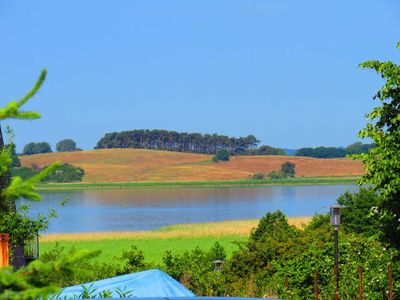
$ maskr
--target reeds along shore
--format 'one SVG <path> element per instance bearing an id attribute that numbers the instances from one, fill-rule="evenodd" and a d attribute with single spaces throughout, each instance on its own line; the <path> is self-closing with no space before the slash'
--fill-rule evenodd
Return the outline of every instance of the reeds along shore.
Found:
<path id="1" fill-rule="evenodd" d="M 157 230 L 150 231 L 128 232 L 101 232 L 79 233 L 53 234 L 47 234 L 40 237 L 40 242 L 61 241 L 89 241 L 125 239 L 157 239 L 180 238 L 205 237 L 232 236 L 248 236 L 251 230 L 256 227 L 259 221 L 258 219 L 252 219 L 250 220 L 239 220 L 207 223 L 185 224 L 180 224 L 163 227 Z M 288 220 L 289 224 L 301 228 L 310 222 L 311 217 L 290 217 Z"/>

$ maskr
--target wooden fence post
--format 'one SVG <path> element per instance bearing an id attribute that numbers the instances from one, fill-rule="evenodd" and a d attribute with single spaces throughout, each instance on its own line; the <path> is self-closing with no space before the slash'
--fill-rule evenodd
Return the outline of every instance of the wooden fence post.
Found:
<path id="1" fill-rule="evenodd" d="M 362 300 L 363 300 L 363 294 L 362 277 L 362 266 L 360 266 L 362 265 L 358 266 L 358 279 L 359 295 L 359 299 Z"/>
<path id="2" fill-rule="evenodd" d="M 314 275 L 314 300 L 318 300 L 318 294 L 317 279 L 317 273 L 315 270 Z"/>
<path id="3" fill-rule="evenodd" d="M 392 268 L 391 263 L 388 267 L 388 281 L 389 293 L 388 298 L 389 300 L 393 300 L 393 283 L 392 272 Z"/>
<path id="4" fill-rule="evenodd" d="M 3 267 L 8 266 L 9 264 L 9 234 L 5 233 L 0 233 L 0 268 Z"/>

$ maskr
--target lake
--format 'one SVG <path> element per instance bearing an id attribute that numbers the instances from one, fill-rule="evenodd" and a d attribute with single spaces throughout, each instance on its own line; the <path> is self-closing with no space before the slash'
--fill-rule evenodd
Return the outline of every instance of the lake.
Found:
<path id="1" fill-rule="evenodd" d="M 132 231 L 156 229 L 168 225 L 182 223 L 212 222 L 225 220 L 261 218 L 265 214 L 279 209 L 288 216 L 306 216 L 330 211 L 328 206 L 336 202 L 337 197 L 346 191 L 354 192 L 358 190 L 357 185 L 316 185 L 312 186 L 273 186 L 257 187 L 163 188 L 83 190 L 71 191 L 51 191 L 41 192 L 43 200 L 39 202 L 31 202 L 31 214 L 45 212 L 50 208 L 54 208 L 58 213 L 58 217 L 52 220 L 47 233 L 59 233 L 105 231 Z M 60 205 L 64 200 L 68 200 L 66 204 Z"/>

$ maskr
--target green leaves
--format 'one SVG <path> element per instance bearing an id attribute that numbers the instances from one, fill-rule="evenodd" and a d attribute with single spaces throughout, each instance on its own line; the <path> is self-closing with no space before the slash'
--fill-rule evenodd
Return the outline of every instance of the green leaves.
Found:
<path id="1" fill-rule="evenodd" d="M 51 174 L 60 164 L 56 162 L 46 168 L 36 175 L 24 181 L 19 176 L 13 177 L 10 185 L 6 189 L 2 191 L 2 196 L 9 201 L 13 201 L 19 198 L 23 198 L 31 200 L 41 200 L 41 195 L 34 191 L 35 184 L 39 183 L 42 180 Z"/>
<path id="2" fill-rule="evenodd" d="M 9 103 L 4 107 L 0 109 L 0 120 L 8 118 L 29 119 L 33 119 L 40 118 L 40 114 L 36 112 L 25 112 L 19 110 L 21 106 L 25 104 L 28 100 L 34 96 L 40 88 L 44 81 L 47 73 L 46 69 L 43 69 L 37 81 L 32 89 L 23 97 L 17 101 L 13 101 Z"/>
<path id="3" fill-rule="evenodd" d="M 374 70 L 385 80 L 384 84 L 374 97 L 380 101 L 380 104 L 367 114 L 368 122 L 364 128 L 360 131 L 359 136 L 363 138 L 369 138 L 373 140 L 377 147 L 371 150 L 367 153 L 363 155 L 353 156 L 360 159 L 364 162 L 366 173 L 361 179 L 359 183 L 370 185 L 383 197 L 379 204 L 379 215 L 380 224 L 384 231 L 383 240 L 390 243 L 397 248 L 400 249 L 400 224 L 399 220 L 400 212 L 400 118 L 400 66 L 391 61 L 383 62 L 375 60 L 371 60 L 360 64 L 361 68 Z M 400 47 L 399 42 L 396 47 Z"/>
<path id="4" fill-rule="evenodd" d="M 82 250 L 62 257 L 56 261 L 44 262 L 40 260 L 37 260 L 28 265 L 27 267 L 15 272 L 10 268 L 1 269 L 0 274 L 0 299 L 48 299 L 48 297 L 55 294 L 59 289 L 54 285 L 42 282 L 41 279 L 47 275 L 56 274 L 54 273 L 72 274 L 79 271 L 79 262 L 98 256 L 101 251 L 86 251 Z"/>

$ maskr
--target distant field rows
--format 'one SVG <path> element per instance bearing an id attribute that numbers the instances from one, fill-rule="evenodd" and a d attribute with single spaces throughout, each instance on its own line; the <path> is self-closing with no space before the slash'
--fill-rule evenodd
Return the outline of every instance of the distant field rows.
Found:
<path id="1" fill-rule="evenodd" d="M 229 162 L 212 163 L 209 155 L 150 150 L 132 149 L 102 149 L 100 150 L 41 154 L 21 157 L 22 166 L 30 166 L 35 165 L 41 167 L 56 161 L 63 163 L 69 163 L 81 167 L 85 170 L 84 182 L 89 183 L 112 182 L 138 182 L 201 181 L 218 181 L 241 180 L 249 179 L 256 172 L 268 173 L 275 170 L 279 170 L 282 163 L 289 161 L 294 163 L 296 167 L 296 176 L 316 177 L 333 176 L 361 176 L 364 172 L 363 162 L 346 159 L 321 159 L 287 156 L 233 156 Z"/>

